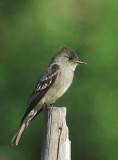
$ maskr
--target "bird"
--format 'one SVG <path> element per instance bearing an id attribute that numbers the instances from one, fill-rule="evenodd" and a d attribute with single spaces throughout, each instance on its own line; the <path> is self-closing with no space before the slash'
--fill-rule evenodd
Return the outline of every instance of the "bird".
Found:
<path id="1" fill-rule="evenodd" d="M 50 62 L 49 65 L 42 75 L 40 77 L 30 97 L 27 107 L 26 111 L 20 123 L 20 124 L 19 128 L 17 132 L 13 137 L 11 141 L 11 145 L 18 145 L 22 135 L 29 124 L 44 108 L 53 104 L 58 99 L 67 91 L 71 84 L 73 80 L 74 74 L 74 72 L 77 66 L 81 64 L 88 64 L 84 62 L 83 62 L 79 59 L 77 54 L 74 51 L 67 47 L 62 47 L 53 57 Z"/>

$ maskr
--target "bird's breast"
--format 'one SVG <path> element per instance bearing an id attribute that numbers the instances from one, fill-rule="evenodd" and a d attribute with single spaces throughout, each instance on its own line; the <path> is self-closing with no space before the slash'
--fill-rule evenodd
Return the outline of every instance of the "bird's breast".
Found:
<path id="1" fill-rule="evenodd" d="M 47 104 L 51 104 L 53 103 L 65 93 L 71 84 L 73 79 L 73 71 L 71 70 L 62 70 L 58 76 L 54 83 L 50 88 L 42 100 Z"/>
<path id="2" fill-rule="evenodd" d="M 72 82 L 73 78 L 73 71 L 71 70 L 65 70 L 67 71 L 62 71 L 58 81 L 60 82 L 60 89 L 62 92 L 62 94 L 64 94 L 70 86 Z"/>

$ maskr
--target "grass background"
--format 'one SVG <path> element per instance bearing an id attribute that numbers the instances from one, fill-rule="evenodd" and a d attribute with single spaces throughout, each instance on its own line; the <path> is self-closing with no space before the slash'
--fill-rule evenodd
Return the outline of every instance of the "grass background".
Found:
<path id="1" fill-rule="evenodd" d="M 75 72 L 75 77 L 72 85 L 66 94 L 55 103 L 56 106 L 67 106 L 67 123 L 69 127 L 70 134 L 70 138 L 72 142 L 72 160 L 118 160 L 118 94 L 118 42 L 118 0 L 104 0 L 65 0 L 61 1 L 49 0 L 45 1 L 41 0 L 28 1 L 2 0 L 0 2 L 0 85 L 0 101 L 1 105 L 0 110 L 0 160 L 36 160 L 40 159 L 43 132 L 44 116 L 42 112 L 31 124 L 24 135 L 19 146 L 15 147 L 10 147 L 10 140 L 17 129 L 21 118 L 25 111 L 28 99 L 38 79 L 48 64 L 52 56 L 63 46 L 67 46 L 73 49 L 83 61 L 85 61 L 89 64 L 79 66 Z"/>

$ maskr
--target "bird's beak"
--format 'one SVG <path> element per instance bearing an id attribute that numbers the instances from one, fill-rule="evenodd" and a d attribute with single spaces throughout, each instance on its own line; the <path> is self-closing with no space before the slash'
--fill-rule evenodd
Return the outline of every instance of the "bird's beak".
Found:
<path id="1" fill-rule="evenodd" d="M 88 64 L 85 62 L 83 62 L 79 60 L 75 62 L 78 64 Z"/>

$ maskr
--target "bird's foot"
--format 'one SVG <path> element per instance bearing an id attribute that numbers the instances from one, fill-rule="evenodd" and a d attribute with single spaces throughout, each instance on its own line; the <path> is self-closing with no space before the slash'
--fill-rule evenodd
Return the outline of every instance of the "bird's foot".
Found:
<path id="1" fill-rule="evenodd" d="M 53 106 L 55 105 L 51 104 L 47 107 L 55 107 Z"/>
<path id="2" fill-rule="evenodd" d="M 44 111 L 48 106 L 46 103 L 44 103 L 43 110 Z"/>

